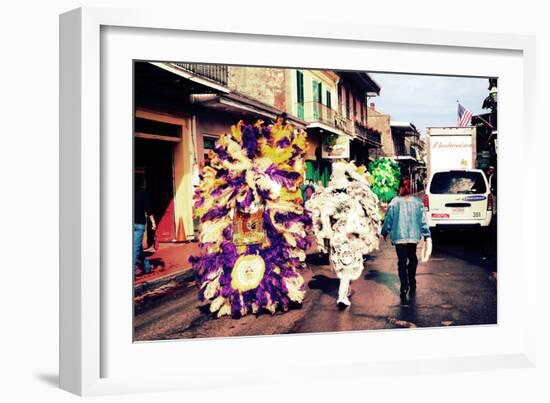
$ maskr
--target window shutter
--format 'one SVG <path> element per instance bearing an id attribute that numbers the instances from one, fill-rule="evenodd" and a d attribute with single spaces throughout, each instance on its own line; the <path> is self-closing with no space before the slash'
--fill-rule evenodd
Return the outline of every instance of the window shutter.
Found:
<path id="1" fill-rule="evenodd" d="M 298 70 L 297 73 L 297 101 L 298 103 L 302 103 L 304 102 L 304 98 L 303 79 L 303 74 L 302 72 Z"/>
<path id="2" fill-rule="evenodd" d="M 320 106 L 319 106 L 321 95 L 319 94 L 320 88 L 320 84 L 321 83 L 316 80 L 312 80 L 312 96 L 313 104 L 312 102 L 313 115 L 313 119 L 316 120 L 319 118 L 319 112 Z"/>
<path id="3" fill-rule="evenodd" d="M 297 70 L 297 114 L 298 118 L 303 119 L 304 117 L 304 95 L 303 78 L 303 74 L 301 71 Z"/>

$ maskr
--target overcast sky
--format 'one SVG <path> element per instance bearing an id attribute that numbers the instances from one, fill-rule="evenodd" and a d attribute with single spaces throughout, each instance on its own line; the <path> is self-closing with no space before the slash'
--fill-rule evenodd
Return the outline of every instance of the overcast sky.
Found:
<path id="1" fill-rule="evenodd" d="M 424 137 L 426 127 L 435 126 L 456 126 L 457 112 L 457 105 L 456 100 L 460 101 L 463 106 L 475 114 L 489 112 L 481 108 L 483 101 L 489 94 L 487 78 L 475 78 L 453 77 L 409 75 L 378 73 L 368 73 L 381 87 L 380 96 L 370 98 L 370 102 L 375 102 L 377 110 L 391 115 L 392 120 L 413 123 Z"/>

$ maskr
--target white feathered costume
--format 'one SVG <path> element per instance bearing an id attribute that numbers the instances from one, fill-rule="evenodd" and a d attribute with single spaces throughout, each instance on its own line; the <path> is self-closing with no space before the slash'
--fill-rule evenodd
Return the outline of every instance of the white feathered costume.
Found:
<path id="1" fill-rule="evenodd" d="M 337 303 L 349 306 L 350 282 L 359 278 L 364 268 L 363 256 L 379 248 L 379 237 L 382 222 L 379 212 L 379 204 L 377 196 L 371 190 L 364 167 L 357 168 L 353 162 L 337 161 L 332 164 L 332 174 L 328 187 L 318 189 L 306 203 L 306 207 L 312 214 L 313 227 L 319 252 L 327 252 L 324 240 L 330 241 L 330 262 L 340 281 Z"/>

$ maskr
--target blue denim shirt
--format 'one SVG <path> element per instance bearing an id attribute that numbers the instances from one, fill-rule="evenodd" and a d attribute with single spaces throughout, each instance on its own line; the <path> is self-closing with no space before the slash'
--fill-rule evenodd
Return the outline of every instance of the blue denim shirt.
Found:
<path id="1" fill-rule="evenodd" d="M 380 233 L 385 237 L 389 232 L 391 241 L 395 244 L 404 243 L 418 243 L 422 236 L 427 238 L 430 237 L 430 231 L 427 225 L 423 204 L 420 199 L 414 196 L 396 196 L 390 203 L 387 210 L 384 224 Z"/>

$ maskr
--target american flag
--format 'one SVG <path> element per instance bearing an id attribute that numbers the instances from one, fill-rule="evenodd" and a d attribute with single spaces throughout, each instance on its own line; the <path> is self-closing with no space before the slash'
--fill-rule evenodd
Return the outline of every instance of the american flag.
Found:
<path id="1" fill-rule="evenodd" d="M 472 112 L 467 109 L 464 107 L 459 103 L 458 102 L 458 107 L 457 126 L 460 127 L 465 127 L 470 125 L 471 120 L 472 116 Z"/>

